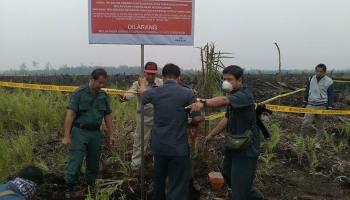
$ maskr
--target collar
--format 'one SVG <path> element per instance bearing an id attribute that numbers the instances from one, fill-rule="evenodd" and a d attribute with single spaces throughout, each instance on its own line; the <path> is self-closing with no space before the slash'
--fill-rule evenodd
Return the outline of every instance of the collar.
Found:
<path id="1" fill-rule="evenodd" d="M 233 94 L 245 88 L 246 88 L 246 86 L 242 84 L 241 87 L 236 90 L 231 91 L 230 94 Z"/>
<path id="2" fill-rule="evenodd" d="M 89 84 L 85 84 L 81 86 L 81 89 L 86 91 L 88 94 L 92 96 L 96 96 L 100 94 L 103 90 L 99 89 L 101 90 L 97 90 L 93 93 L 90 89 Z"/>
<path id="3" fill-rule="evenodd" d="M 17 187 L 20 192 L 25 198 L 26 199 L 31 199 L 34 195 L 36 191 L 36 184 L 33 182 L 29 180 L 20 178 L 17 177 L 17 178 L 9 182 L 11 183 Z"/>
<path id="4" fill-rule="evenodd" d="M 174 80 L 167 80 L 163 83 L 166 84 L 176 84 L 176 81 Z"/>
<path id="5" fill-rule="evenodd" d="M 324 77 L 318 78 L 316 75 L 316 78 L 317 82 L 318 82 L 323 79 L 326 75 L 322 76 Z"/>

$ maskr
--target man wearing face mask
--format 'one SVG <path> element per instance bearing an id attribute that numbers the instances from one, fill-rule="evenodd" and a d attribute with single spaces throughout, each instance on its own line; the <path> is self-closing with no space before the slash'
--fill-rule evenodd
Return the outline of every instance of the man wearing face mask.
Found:
<path id="1" fill-rule="evenodd" d="M 232 190 L 232 194 L 231 199 L 238 200 L 259 199 L 263 199 L 263 195 L 253 185 L 256 172 L 256 166 L 259 154 L 260 140 L 256 122 L 255 104 L 253 95 L 249 89 L 242 83 L 243 69 L 238 66 L 232 65 L 227 67 L 223 71 L 223 77 L 224 81 L 222 85 L 223 90 L 224 90 L 230 94 L 227 96 L 216 97 L 209 99 L 203 99 L 191 105 L 193 111 L 199 111 L 206 107 L 226 107 L 226 115 L 210 133 L 205 137 L 205 145 L 207 145 L 212 139 L 214 137 L 222 132 L 225 132 L 225 149 L 223 167 L 223 174 L 225 181 L 230 187 Z"/>
<path id="2" fill-rule="evenodd" d="M 131 162 L 131 169 L 135 171 L 139 169 L 141 164 L 141 106 L 139 100 L 137 104 L 136 123 L 136 128 L 133 137 L 134 137 L 133 150 Z M 155 77 L 158 71 L 157 64 L 153 62 L 147 62 L 145 65 L 144 76 L 146 80 L 146 88 L 149 89 L 163 85 L 162 79 Z M 148 104 L 144 106 L 144 141 L 145 145 L 144 148 L 146 150 L 148 146 L 151 132 L 153 124 L 153 104 Z M 134 97 L 135 95 L 131 93 L 118 97 L 121 102 L 127 101 Z M 140 89 L 140 85 L 139 81 L 135 81 L 131 87 L 129 91 L 137 91 Z M 140 98 L 139 94 L 137 97 Z"/>
<path id="3" fill-rule="evenodd" d="M 310 78 L 307 84 L 306 89 L 304 95 L 304 100 L 306 103 L 306 108 L 317 109 L 329 109 L 333 108 L 333 101 L 334 95 L 333 80 L 329 77 L 326 74 L 327 69 L 326 65 L 322 64 L 318 64 L 315 68 L 315 75 Z M 315 123 L 316 135 L 316 148 L 321 148 L 320 143 L 321 143 L 322 135 L 325 132 L 324 127 L 324 115 L 305 114 L 303 122 L 301 127 L 300 134 L 301 136 L 305 136 L 307 127 L 310 127 L 314 120 Z"/>

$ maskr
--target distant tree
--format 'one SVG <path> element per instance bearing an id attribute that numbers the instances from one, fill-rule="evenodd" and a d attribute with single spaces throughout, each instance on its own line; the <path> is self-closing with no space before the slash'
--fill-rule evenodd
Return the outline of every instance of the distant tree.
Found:
<path id="1" fill-rule="evenodd" d="M 19 68 L 20 68 L 20 73 L 23 75 L 25 75 L 27 70 L 27 66 L 24 62 L 23 64 L 21 64 Z"/>
<path id="2" fill-rule="evenodd" d="M 20 65 L 20 70 L 22 71 L 26 71 L 27 69 L 27 67 L 25 63 L 24 63 Z"/>
<path id="3" fill-rule="evenodd" d="M 49 75 L 50 75 L 50 71 L 51 67 L 52 66 L 50 62 L 47 62 L 45 65 L 45 72 Z"/>
<path id="4" fill-rule="evenodd" d="M 36 61 L 32 61 L 32 64 L 33 68 L 37 68 L 39 63 Z"/>

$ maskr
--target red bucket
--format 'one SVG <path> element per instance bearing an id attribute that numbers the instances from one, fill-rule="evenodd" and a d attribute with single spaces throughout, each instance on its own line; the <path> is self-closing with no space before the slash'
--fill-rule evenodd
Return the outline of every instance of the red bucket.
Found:
<path id="1" fill-rule="evenodd" d="M 214 190 L 218 190 L 219 189 L 223 186 L 224 182 L 224 179 L 221 173 L 219 172 L 210 172 L 208 175 L 208 179 L 210 183 Z"/>

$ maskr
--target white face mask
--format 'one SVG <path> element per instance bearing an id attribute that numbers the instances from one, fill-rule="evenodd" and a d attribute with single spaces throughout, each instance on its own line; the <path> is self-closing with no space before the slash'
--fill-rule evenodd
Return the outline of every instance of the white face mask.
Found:
<path id="1" fill-rule="evenodd" d="M 234 89 L 233 88 L 232 84 L 227 81 L 223 81 L 222 85 L 222 89 L 226 92 L 230 92 Z"/>

